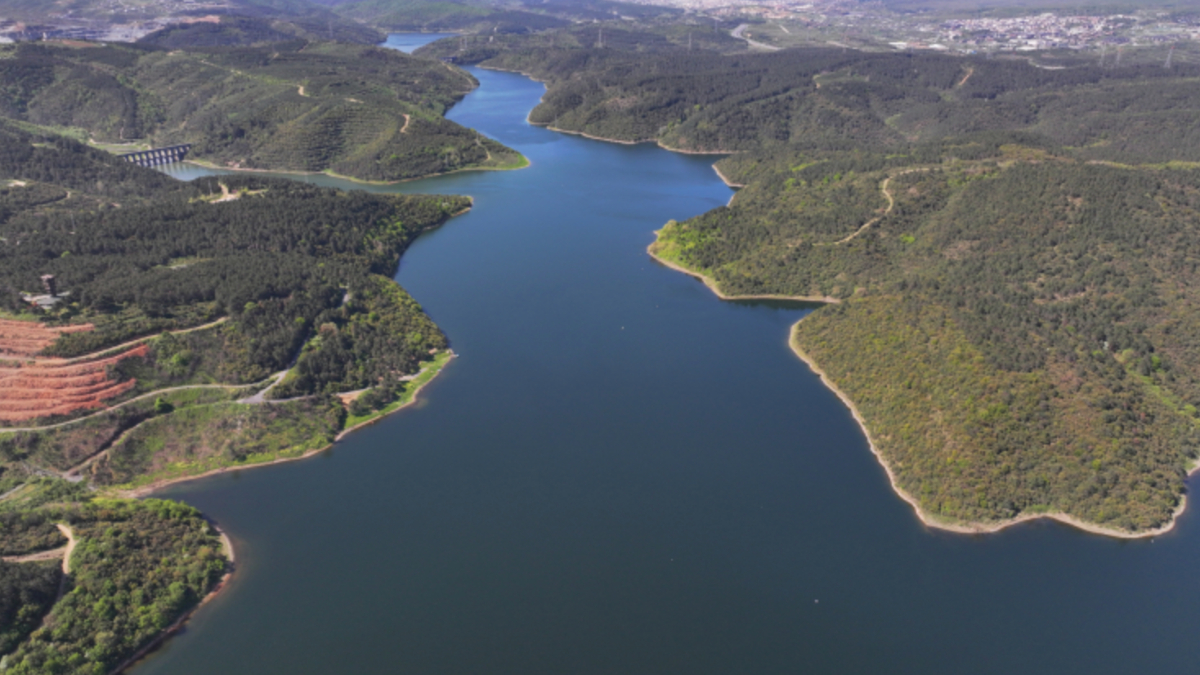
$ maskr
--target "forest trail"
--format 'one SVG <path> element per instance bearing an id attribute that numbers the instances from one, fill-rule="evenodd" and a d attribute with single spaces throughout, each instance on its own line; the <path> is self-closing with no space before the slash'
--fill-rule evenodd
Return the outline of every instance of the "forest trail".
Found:
<path id="1" fill-rule="evenodd" d="M 244 404 L 262 404 L 266 402 L 265 396 L 282 381 L 289 371 L 286 369 L 272 376 L 270 384 L 256 393 L 249 397 L 238 400 L 237 403 Z"/>
<path id="2" fill-rule="evenodd" d="M 910 169 L 887 177 L 880 185 L 881 192 L 888 202 L 888 205 L 882 215 L 868 221 L 853 233 L 842 239 L 831 243 L 822 243 L 817 245 L 840 245 L 848 242 L 854 239 L 863 233 L 871 227 L 885 218 L 891 213 L 895 205 L 895 201 L 888 187 L 892 179 L 910 173 L 929 170 L 925 168 L 919 169 Z"/>
<path id="3" fill-rule="evenodd" d="M 62 558 L 62 569 L 64 574 L 70 574 L 70 557 L 78 542 L 69 526 L 64 523 L 59 523 L 55 525 L 68 540 L 67 545 L 54 549 L 21 556 L 11 556 L 3 557 L 2 561 L 18 563 L 43 561 Z"/>
<path id="4" fill-rule="evenodd" d="M 974 67 L 968 66 L 967 71 L 965 75 L 962 80 L 958 82 L 955 88 L 962 88 L 968 81 L 975 72 Z"/>
<path id="5" fill-rule="evenodd" d="M 10 425 L 35 424 L 39 420 L 107 409 L 112 402 L 130 393 L 136 387 L 136 379 L 119 380 L 113 377 L 112 366 L 127 359 L 146 357 L 150 349 L 149 342 L 156 335 L 150 335 L 115 346 L 101 349 L 73 358 L 35 356 L 57 343 L 62 334 L 91 329 L 91 324 L 53 329 L 31 323 L 28 330 L 13 329 L 19 322 L 8 321 L 0 332 L 0 344 L 7 358 L 0 365 L 0 419 Z M 35 333 L 37 328 L 54 336 L 52 341 Z M 210 324 L 171 333 L 183 333 L 212 326 Z"/>
<path id="6" fill-rule="evenodd" d="M 403 114 L 405 119 L 405 123 L 399 131 L 402 134 L 406 133 L 410 123 L 411 119 L 410 114 Z"/>
<path id="7" fill-rule="evenodd" d="M 241 196 L 241 192 L 231 192 L 226 184 L 219 183 L 223 195 L 212 203 L 219 203 L 237 200 Z"/>
<path id="8" fill-rule="evenodd" d="M 17 428 L 13 427 L 0 427 L 0 434 L 9 433 L 43 431 L 62 427 L 82 422 L 86 420 L 121 408 L 141 400 L 171 392 L 195 389 L 239 389 L 254 386 L 262 382 L 248 385 L 216 384 L 196 385 L 184 385 L 151 391 L 86 416 L 54 424 L 42 426 Z"/>
<path id="9" fill-rule="evenodd" d="M 70 574 L 70 558 L 78 542 L 69 526 L 63 523 L 58 523 L 57 527 L 68 540 L 67 544 L 64 548 L 62 568 L 64 575 Z"/>
<path id="10" fill-rule="evenodd" d="M 31 554 L 16 556 L 3 556 L 0 560 L 11 563 L 17 563 L 38 562 L 56 559 L 64 557 L 67 551 L 67 546 L 63 546 L 58 548 Z"/>

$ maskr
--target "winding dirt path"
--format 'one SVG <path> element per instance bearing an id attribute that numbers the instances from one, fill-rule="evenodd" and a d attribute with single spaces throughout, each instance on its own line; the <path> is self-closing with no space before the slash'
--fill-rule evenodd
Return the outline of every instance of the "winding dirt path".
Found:
<path id="1" fill-rule="evenodd" d="M 57 523 L 56 526 L 68 541 L 67 545 L 54 549 L 21 556 L 7 556 L 2 558 L 3 561 L 18 563 L 43 561 L 62 558 L 62 569 L 65 575 L 70 573 L 70 557 L 78 542 L 69 526 L 64 523 Z"/>
<path id="2" fill-rule="evenodd" d="M 405 119 L 405 123 L 399 131 L 402 134 L 407 133 L 408 128 L 411 121 L 411 118 L 409 114 L 403 114 Z"/>
<path id="3" fill-rule="evenodd" d="M 70 574 L 70 558 L 78 542 L 71 528 L 67 525 L 63 523 L 58 523 L 57 527 L 63 535 L 67 537 L 68 541 L 67 545 L 63 548 L 63 558 L 62 569 L 64 574 Z"/>
<path id="4" fill-rule="evenodd" d="M 895 204 L 894 197 L 888 189 L 891 179 L 911 173 L 928 171 L 928 168 L 920 168 L 918 169 L 909 169 L 887 177 L 880 185 L 881 192 L 888 202 L 886 210 L 879 216 L 865 223 L 857 230 L 853 233 L 842 239 L 831 243 L 822 243 L 817 245 L 840 245 L 848 242 L 854 239 L 885 218 L 893 211 Z"/>
<path id="5" fill-rule="evenodd" d="M 17 556 L 3 556 L 0 560 L 11 563 L 20 563 L 37 562 L 63 558 L 67 550 L 67 546 L 63 546 L 58 548 L 40 552 Z"/>
<path id="6" fill-rule="evenodd" d="M 18 428 L 14 427 L 0 427 L 0 435 L 7 433 L 44 431 L 63 427 L 81 422 L 119 409 L 141 400 L 171 392 L 194 389 L 241 389 L 252 385 L 212 384 L 214 385 L 185 385 L 157 390 L 145 393 L 89 415 L 50 425 Z"/>
<path id="7" fill-rule="evenodd" d="M 965 75 L 962 79 L 956 86 L 956 88 L 960 88 L 964 86 L 975 72 L 974 66 L 968 66 L 967 71 Z"/>

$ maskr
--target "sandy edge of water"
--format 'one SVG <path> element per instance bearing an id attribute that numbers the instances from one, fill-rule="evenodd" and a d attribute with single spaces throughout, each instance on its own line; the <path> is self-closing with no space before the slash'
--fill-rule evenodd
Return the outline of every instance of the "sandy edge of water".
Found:
<path id="1" fill-rule="evenodd" d="M 721 291 L 715 281 L 710 277 L 658 256 L 655 250 L 658 242 L 654 241 L 647 247 L 646 252 L 657 262 L 666 267 L 693 277 L 703 282 L 706 287 L 721 299 L 730 301 L 743 300 L 776 300 L 806 302 L 829 304 L 841 304 L 839 299 L 827 296 L 799 296 L 772 294 L 750 295 L 728 295 Z"/>

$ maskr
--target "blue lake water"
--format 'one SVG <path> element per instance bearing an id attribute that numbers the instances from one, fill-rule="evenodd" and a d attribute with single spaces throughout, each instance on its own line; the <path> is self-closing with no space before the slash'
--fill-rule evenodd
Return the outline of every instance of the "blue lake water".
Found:
<path id="1" fill-rule="evenodd" d="M 136 669 L 136 675 L 616 674 L 869 673 L 1190 673 L 1200 662 L 1200 534 L 1194 513 L 1187 512 L 1174 532 L 1151 541 L 1115 542 L 1051 523 L 1031 523 L 991 536 L 960 536 L 925 529 L 892 490 L 848 411 L 786 347 L 787 328 L 809 310 L 797 305 L 719 301 L 699 282 L 655 264 L 644 252 L 657 227 L 725 204 L 731 195 L 703 158 L 673 154 L 649 145 L 621 146 L 558 134 L 524 123 L 544 88 L 519 75 L 472 70 L 481 83 L 449 116 L 523 152 L 533 164 L 521 171 L 464 173 L 373 190 L 470 194 L 476 208 L 419 240 L 404 256 L 397 279 L 445 330 L 460 356 L 421 394 L 420 402 L 307 461 L 226 474 L 176 486 L 160 495 L 190 502 L 220 522 L 238 546 L 238 571 L 230 587 L 198 612 L 186 631 Z M 317 175 L 311 182 L 352 187 Z M 184 165 L 183 178 L 205 172 Z"/>
<path id="2" fill-rule="evenodd" d="M 395 33 L 389 35 L 387 39 L 381 46 L 398 50 L 403 52 L 410 53 L 420 47 L 442 38 L 455 36 L 451 33 Z"/>

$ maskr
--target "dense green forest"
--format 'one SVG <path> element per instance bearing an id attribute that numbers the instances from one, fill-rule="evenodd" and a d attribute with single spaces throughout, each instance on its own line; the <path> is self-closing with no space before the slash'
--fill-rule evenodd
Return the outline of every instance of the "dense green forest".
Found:
<path id="1" fill-rule="evenodd" d="M 71 139 L 27 126 L 0 122 L 0 315 L 53 326 L 92 324 L 92 330 L 64 334 L 38 355 L 87 358 L 128 340 L 146 339 L 135 355 L 108 366 L 104 376 L 137 384 L 122 396 L 128 403 L 93 414 L 75 413 L 64 426 L 0 433 L 0 556 L 50 552 L 66 543 L 57 525 L 67 523 L 78 543 L 65 576 L 59 560 L 0 562 L 0 668 L 7 673 L 108 673 L 148 645 L 211 590 L 226 569 L 226 558 L 210 526 L 190 507 L 154 500 L 134 502 L 95 499 L 95 488 L 123 488 L 222 468 L 295 457 L 327 447 L 345 429 L 408 401 L 451 357 L 446 338 L 415 301 L 392 281 L 401 254 L 418 235 L 471 207 L 469 197 L 380 195 L 324 189 L 297 182 L 241 175 L 182 183 Z M 61 301 L 51 309 L 31 311 L 22 294 L 40 292 L 42 274 L 55 274 Z M 352 406 L 333 394 L 365 390 Z M 5 355 L 0 365 L 10 369 L 22 360 Z M 268 391 L 263 390 L 282 370 L 289 374 Z M 27 426 L 59 421 L 45 418 L 10 425 Z"/>
<path id="2" fill-rule="evenodd" d="M 199 381 L 249 384 L 288 367 L 304 345 L 297 376 L 286 383 L 289 395 L 362 388 L 390 373 L 413 373 L 431 351 L 446 347 L 445 338 L 410 297 L 390 281 L 402 252 L 417 235 L 469 207 L 469 198 L 445 196 L 384 196 L 324 189 L 297 182 L 250 176 L 202 179 L 185 185 L 61 137 L 46 143 L 16 130 L 0 133 L 0 165 L 23 184 L 10 183 L 0 198 L 7 219 L 0 226 L 0 298 L 11 312 L 23 308 L 22 291 L 37 291 L 41 274 L 53 274 L 70 299 L 45 317 L 53 323 L 91 322 L 95 330 L 65 335 L 46 352 L 61 357 L 85 354 L 147 334 L 190 327 L 227 316 L 230 320 L 211 330 L 155 342 L 148 363 L 130 364 L 131 373 L 162 386 Z M 115 169 L 110 181 L 95 177 L 103 165 Z M 116 197 L 125 203 L 118 209 L 108 199 Z M 134 196 L 139 190 L 152 190 L 152 196 Z"/>
<path id="3" fill-rule="evenodd" d="M 371 45 L 378 44 L 386 39 L 386 34 L 357 22 L 341 19 L 334 21 L 321 17 L 284 19 L 264 16 L 224 15 L 218 17 L 218 21 L 198 21 L 187 23 L 171 24 L 140 39 L 138 43 L 173 49 L 185 49 L 263 45 L 300 39 L 308 42 L 325 41 Z"/>
<path id="4" fill-rule="evenodd" d="M 712 277 L 725 293 L 830 296 L 841 300 L 798 323 L 793 339 L 854 402 L 901 487 L 928 513 L 954 522 L 991 522 L 1039 512 L 1063 512 L 1119 531 L 1145 530 L 1168 523 L 1184 488 L 1185 472 L 1200 452 L 1200 351 L 1193 337 L 1200 310 L 1196 260 L 1200 259 L 1200 170 L 1115 166 L 1056 155 L 1027 138 L 962 138 L 896 155 L 840 152 L 767 156 L 737 155 L 721 164 L 726 173 L 748 183 L 731 204 L 682 223 L 671 223 L 660 233 L 656 254 Z"/>
<path id="5" fill-rule="evenodd" d="M 46 598 L 53 600 L 59 588 L 60 563 L 0 563 L 0 650 L 4 672 L 22 675 L 51 673 L 101 675 L 114 670 L 159 636 L 161 632 L 194 607 L 217 585 L 228 564 L 217 535 L 193 507 L 160 500 L 96 500 L 71 506 L 43 507 L 43 513 L 69 524 L 79 542 L 71 555 L 64 596 L 46 613 Z M 29 637 L 15 646 L 2 641 L 14 630 L 24 630 Z"/>
<path id="6" fill-rule="evenodd" d="M 383 39 L 375 29 L 339 15 L 322 3 L 305 0 L 222 0 L 221 4 L 194 3 L 189 0 L 156 0 L 152 2 L 111 2 L 104 0 L 57 0 L 53 3 L 42 0 L 0 0 L 0 15 L 9 20 L 35 24 L 68 25 L 127 25 L 153 21 L 195 21 L 217 16 L 224 20 L 235 17 L 267 20 L 277 25 L 286 23 L 288 32 L 299 30 L 327 39 L 375 45 Z"/>
<path id="7" fill-rule="evenodd" d="M 527 34 L 570 27 L 573 23 L 617 20 L 653 23 L 675 20 L 683 15 L 683 11 L 676 8 L 600 0 L 527 0 L 500 4 L 475 0 L 356 0 L 349 2 L 339 2 L 333 9 L 340 15 L 388 30 L 433 32 L 448 31 L 499 36 L 507 34 Z"/>
<path id="8" fill-rule="evenodd" d="M 522 71 L 548 83 L 547 95 L 530 115 L 531 122 L 623 141 L 657 140 L 668 147 L 690 151 L 743 152 L 786 144 L 822 148 L 904 148 L 911 144 L 974 133 L 1002 130 L 1030 132 L 1072 149 L 1079 157 L 1127 162 L 1178 160 L 1200 161 L 1200 71 L 1193 66 L 1100 68 L 1093 66 L 1055 70 L 1040 69 L 1024 61 L 958 57 L 926 53 L 877 54 L 830 48 L 792 49 L 766 54 L 726 54 L 686 49 L 654 32 L 605 30 L 604 48 L 597 48 L 598 41 L 555 39 L 556 33 L 533 37 L 515 36 L 501 43 L 479 43 L 471 49 L 447 39 L 424 48 L 423 53 L 456 57 L 461 62 Z"/>
<path id="9" fill-rule="evenodd" d="M 0 561 L 0 655 L 11 653 L 20 642 L 36 629 L 55 601 L 62 574 L 60 563 L 56 560 L 40 562 L 9 563 Z"/>
<path id="10" fill-rule="evenodd" d="M 155 146 L 190 143 L 193 158 L 231 167 L 307 171 L 329 171 L 363 180 L 394 181 L 471 168 L 505 168 L 525 165 L 521 155 L 475 132 L 444 119 L 445 110 L 477 85 L 471 76 L 455 67 L 377 47 L 293 39 L 259 46 L 240 46 L 249 31 L 266 40 L 273 36 L 260 23 L 234 19 L 230 24 L 206 24 L 152 34 L 143 45 L 93 45 L 22 43 L 0 49 L 0 116 L 108 144 L 135 142 Z"/>

